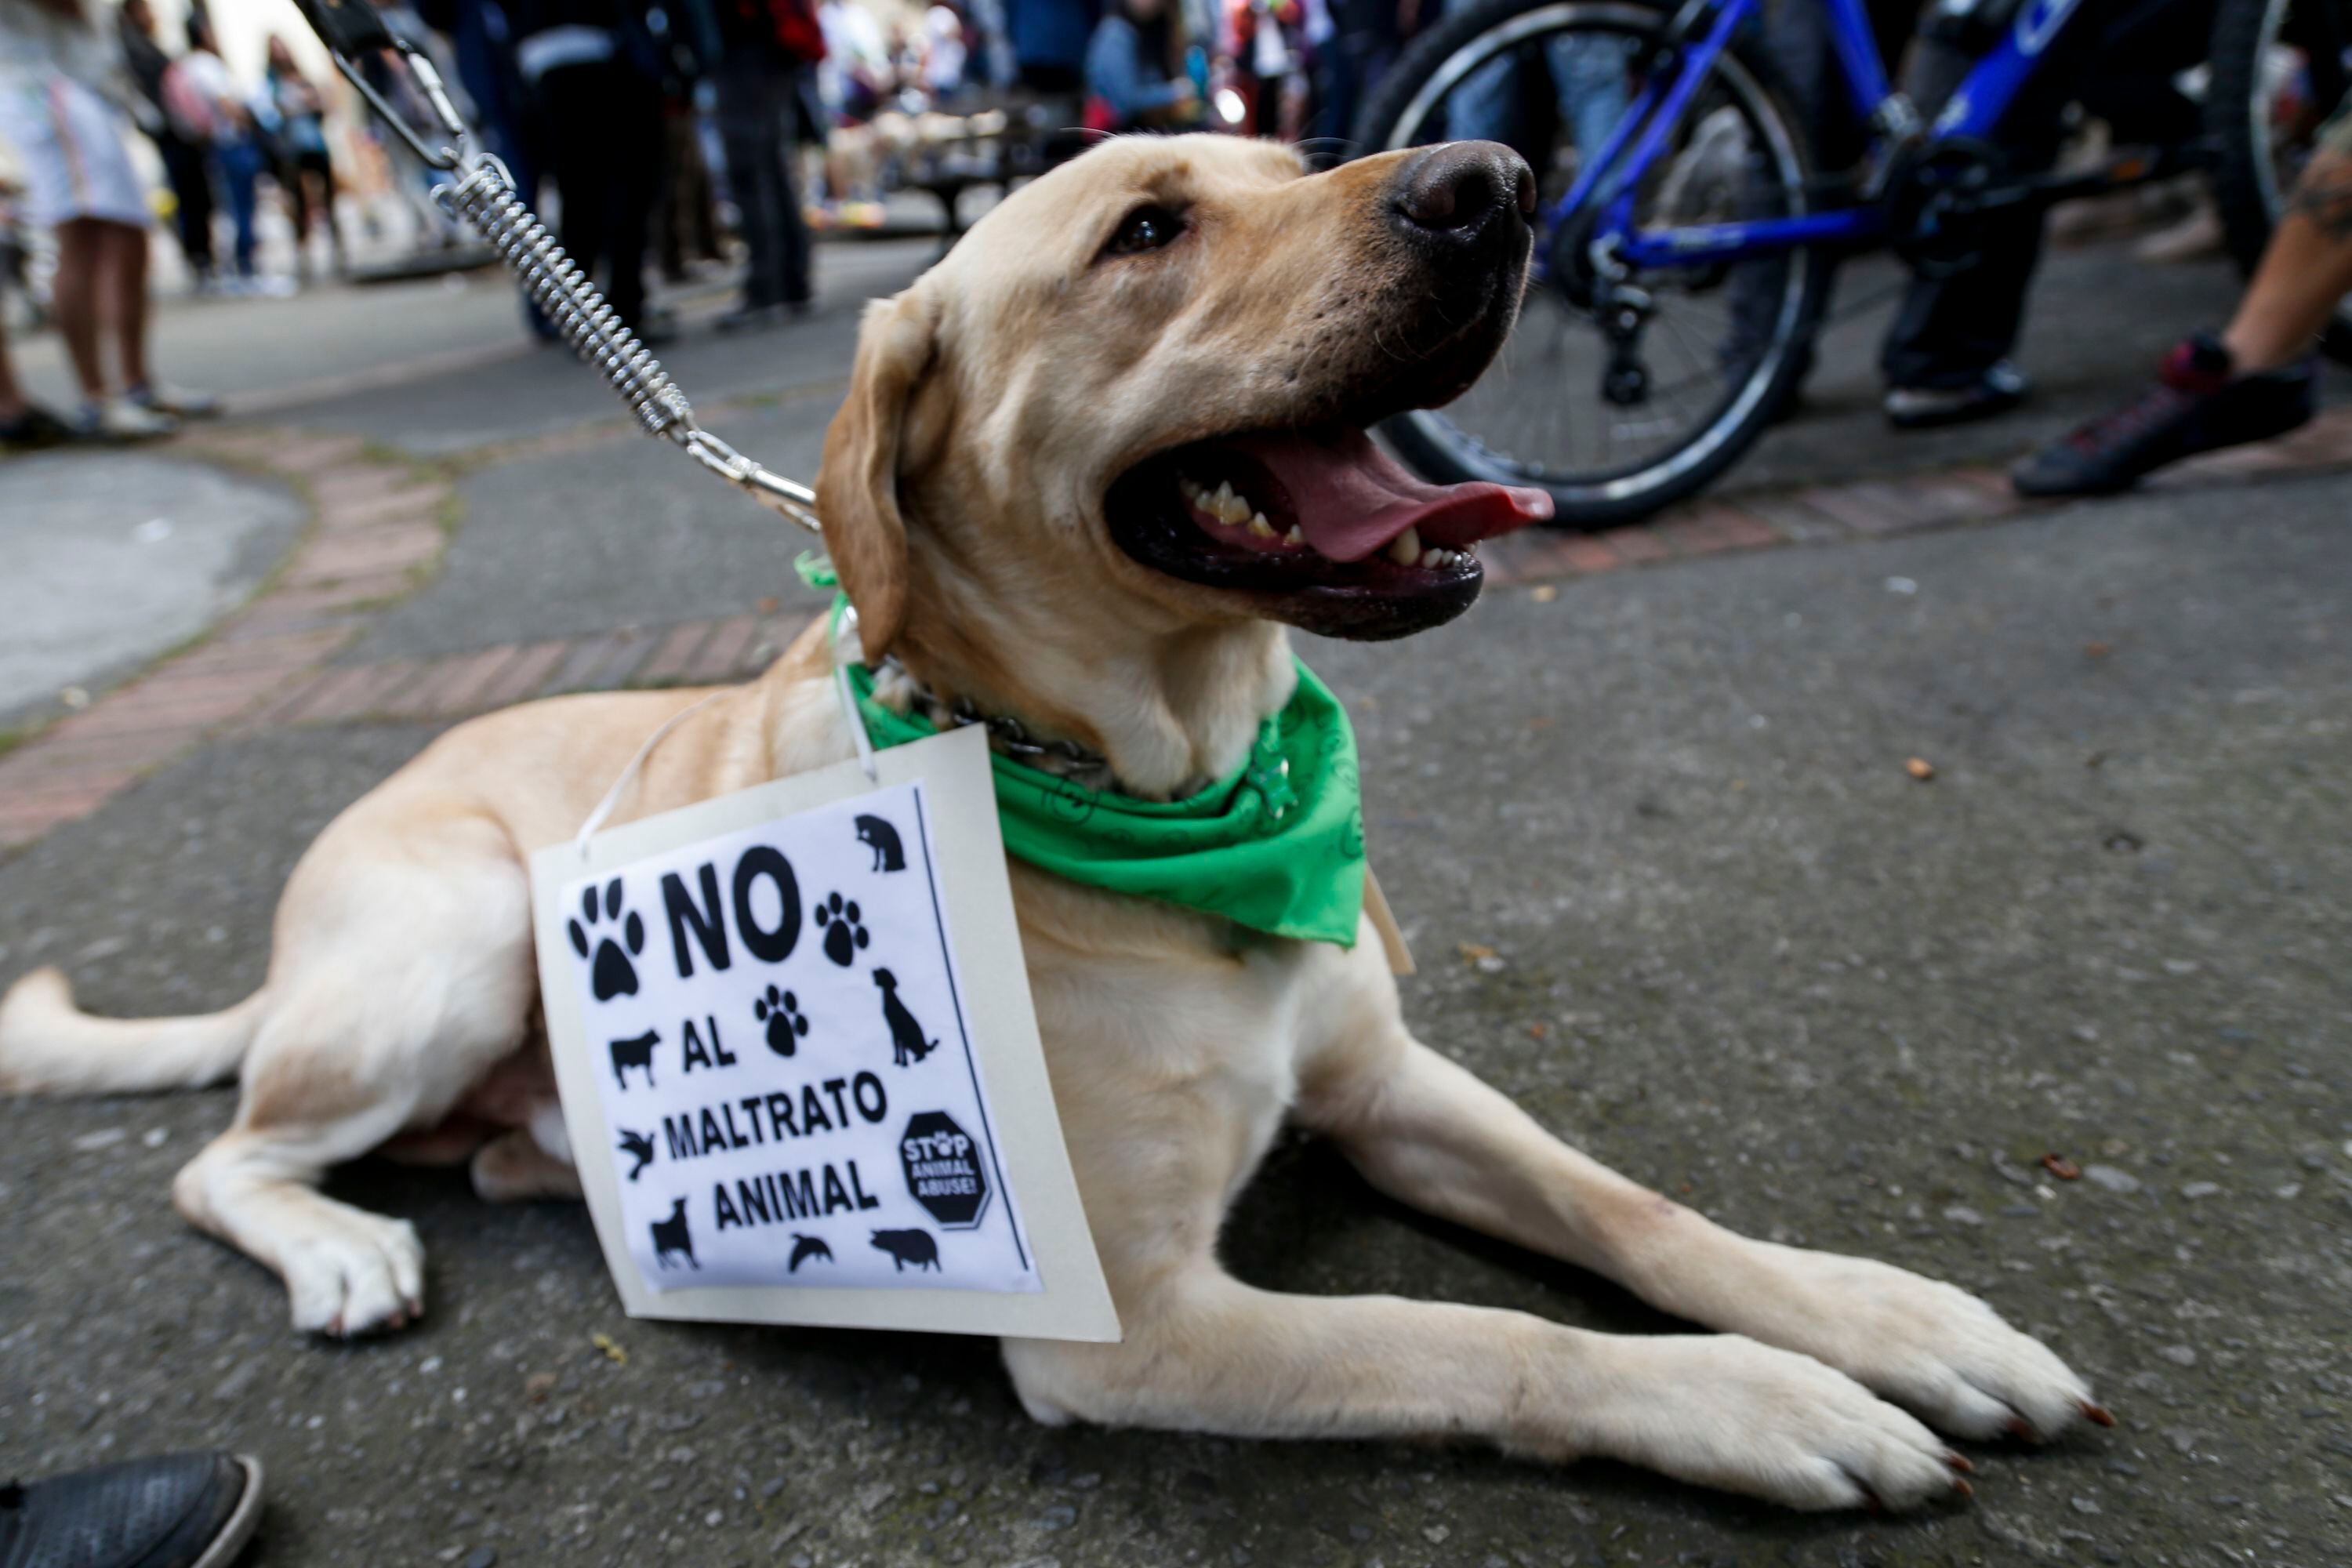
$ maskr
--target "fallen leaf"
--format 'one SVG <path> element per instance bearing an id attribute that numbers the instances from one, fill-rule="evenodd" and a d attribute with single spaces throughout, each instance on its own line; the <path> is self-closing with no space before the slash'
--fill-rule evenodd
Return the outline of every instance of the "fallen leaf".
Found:
<path id="1" fill-rule="evenodd" d="M 755 605 L 755 610 L 761 615 L 772 614 L 780 607 L 780 601 L 778 597 L 772 595 L 760 598 Z"/>
<path id="2" fill-rule="evenodd" d="M 1937 772 L 1933 764 L 1922 758 L 1914 757 L 1906 762 L 1906 770 L 1912 778 L 1923 782 L 1932 780 Z"/>
<path id="3" fill-rule="evenodd" d="M 616 1365 L 626 1366 L 628 1360 L 628 1354 L 625 1348 L 603 1332 L 596 1332 L 591 1335 L 592 1345 Z"/>
<path id="4" fill-rule="evenodd" d="M 554 1388 L 558 1380 L 552 1372 L 540 1372 L 532 1374 L 527 1378 L 524 1386 L 525 1396 L 532 1403 L 542 1402 Z"/>
<path id="5" fill-rule="evenodd" d="M 1550 604 L 1558 597 L 1558 589 L 1556 585 L 1547 584 L 1537 585 L 1531 588 L 1529 596 L 1533 602 L 1539 604 Z"/>
<path id="6" fill-rule="evenodd" d="M 1547 1037 L 1549 1033 L 1549 1026 L 1541 1022 L 1530 1023 L 1527 1027 L 1527 1032 L 1531 1038 L 1541 1040 Z"/>
<path id="7" fill-rule="evenodd" d="M 1498 957 L 1497 951 L 1493 947 L 1473 942 L 1464 942 L 1457 943 L 1457 951 L 1461 958 L 1466 963 L 1475 964 Z"/>
<path id="8" fill-rule="evenodd" d="M 2102 641 L 2091 641 L 2084 644 L 2083 650 L 2086 657 L 2095 659 L 2106 657 L 2113 651 L 2111 644 Z"/>
<path id="9" fill-rule="evenodd" d="M 2063 1181 L 2074 1181 L 2080 1178 L 2082 1172 L 2074 1163 L 2061 1153 L 2046 1152 L 2041 1158 L 2041 1163 L 2051 1174 Z"/>

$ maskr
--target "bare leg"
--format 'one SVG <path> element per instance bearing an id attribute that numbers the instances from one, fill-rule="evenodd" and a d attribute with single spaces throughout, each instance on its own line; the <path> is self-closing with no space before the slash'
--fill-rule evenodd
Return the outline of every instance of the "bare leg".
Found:
<path id="1" fill-rule="evenodd" d="M 28 405 L 20 385 L 14 377 L 13 367 L 7 349 L 5 318 L 0 318 L 0 422 L 10 422 L 21 417 L 27 412 Z"/>
<path id="2" fill-rule="evenodd" d="M 100 353 L 100 305 L 106 258 L 106 231 L 112 226 L 99 219 L 75 218 L 57 226 L 58 264 L 51 303 L 85 399 L 94 404 L 104 399 L 108 392 Z"/>
<path id="3" fill-rule="evenodd" d="M 149 380 L 146 349 L 148 295 L 149 239 L 146 230 L 133 226 L 107 224 L 104 237 L 109 258 L 108 297 L 124 385 L 133 389 L 146 386 Z"/>
<path id="4" fill-rule="evenodd" d="M 2288 210 L 2273 235 L 2254 277 L 2223 337 L 2238 374 L 2254 374 L 2276 369 L 2305 355 L 2352 285 L 2352 156 L 2322 151 L 2306 165 L 2289 199 Z"/>
<path id="5" fill-rule="evenodd" d="M 1669 1312 L 1816 1358 L 1957 1434 L 2053 1436 L 2083 1419 L 2104 1420 L 2081 1380 L 2041 1344 L 2008 1327 L 1988 1306 L 1959 1289 L 1876 1262 L 1758 1242 L 1725 1229 L 1560 1144 L 1502 1095 L 1418 1042 L 1405 1040 L 1350 1059 L 1351 1069 L 1322 1084 L 1300 1108 L 1300 1117 L 1330 1131 L 1375 1186 L 1428 1211 L 1606 1275 Z"/>

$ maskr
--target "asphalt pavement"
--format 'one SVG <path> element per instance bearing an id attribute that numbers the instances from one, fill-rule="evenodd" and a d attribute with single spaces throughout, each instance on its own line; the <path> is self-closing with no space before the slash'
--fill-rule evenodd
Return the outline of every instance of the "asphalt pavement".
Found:
<path id="1" fill-rule="evenodd" d="M 1474 1451 L 1039 1428 L 1019 1411 L 989 1342 L 945 1337 L 656 1324 L 623 1318 L 578 1207 L 479 1205 L 458 1176 L 362 1163 L 333 1178 L 336 1195 L 415 1221 L 430 1253 L 431 1317 L 409 1332 L 346 1347 L 297 1339 L 274 1278 L 183 1226 L 167 1205 L 170 1175 L 229 1119 L 230 1093 L 0 1107 L 0 1467 L 26 1474 L 163 1447 L 222 1443 L 260 1454 L 273 1479 L 257 1563 L 1265 1564 L 2267 1564 L 2317 1568 L 2352 1559 L 2352 1371 L 2344 1333 L 2352 1236 L 2352 664 L 2344 479 L 2304 478 L 2151 495 L 1909 537 L 1722 557 L 1496 593 L 1460 623 L 1403 644 L 1308 646 L 1360 729 L 1371 856 L 1423 964 L 1404 1000 L 1414 1027 L 1593 1154 L 1754 1235 L 1881 1257 L 1973 1288 L 2089 1375 L 2121 1425 L 2042 1450 L 1979 1446 L 1976 1501 L 1914 1518 L 1797 1517 L 1599 1464 L 1551 1470 Z M 574 368 L 532 348 L 449 369 L 433 336 L 397 375 L 306 350 L 271 420 L 358 432 L 458 474 L 462 515 L 439 577 L 383 612 L 344 658 L 382 659 L 793 603 L 797 539 L 627 428 Z M 312 835 L 436 732 L 423 725 L 333 724 L 219 739 L 0 862 L 0 979 L 61 962 L 97 1009 L 149 1014 L 224 1006 L 260 982 L 278 888 Z M 1286 1140 L 1241 1203 L 1223 1245 L 1235 1271 L 1269 1289 L 1442 1296 L 1633 1333 L 1672 1326 L 1595 1279 L 1420 1218 L 1376 1196 L 1320 1146 Z M 682 384 L 745 449 L 805 474 L 845 371 L 855 291 L 912 272 L 923 250 L 875 246 L 814 321 L 669 355 Z M 2128 389 L 2180 321 L 2113 297 L 2113 257 L 2057 256 L 2044 308 L 2073 357 L 2027 362 L 2084 404 Z M 1878 435 L 1851 353 L 1745 482 L 1936 468 L 1963 449 Z M 2168 312 L 2225 310 L 2226 274 L 2165 275 Z M 1952 439 L 2020 450 L 2064 415 L 2048 410 Z M 490 329 L 505 302 L 452 292 Z"/>

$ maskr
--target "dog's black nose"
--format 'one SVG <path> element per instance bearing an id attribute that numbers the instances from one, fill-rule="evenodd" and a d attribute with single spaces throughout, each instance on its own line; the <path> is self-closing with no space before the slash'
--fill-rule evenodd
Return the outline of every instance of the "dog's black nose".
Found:
<path id="1" fill-rule="evenodd" d="M 1423 242 L 1460 243 L 1484 238 L 1490 228 L 1502 228 L 1494 220 L 1516 212 L 1522 223 L 1535 212 L 1537 195 L 1535 178 L 1526 162 L 1508 147 L 1492 142 L 1465 142 L 1436 145 L 1405 164 L 1393 191 L 1392 208 L 1398 226 L 1410 237 Z"/>

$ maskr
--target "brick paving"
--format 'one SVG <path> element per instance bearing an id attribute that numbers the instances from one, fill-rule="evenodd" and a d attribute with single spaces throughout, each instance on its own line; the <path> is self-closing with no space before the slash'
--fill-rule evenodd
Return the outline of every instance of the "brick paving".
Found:
<path id="1" fill-rule="evenodd" d="M 352 438 L 226 429 L 185 443 L 197 454 L 304 484 L 315 505 L 312 525 L 276 581 L 198 647 L 163 662 L 0 757 L 0 851 L 83 816 L 179 752 L 224 731 L 396 719 L 444 722 L 537 697 L 576 691 L 730 681 L 756 674 L 799 629 L 800 616 L 747 615 L 470 650 L 436 658 L 338 666 L 329 663 L 376 611 L 425 582 L 446 549 L 450 485 Z M 2042 507 L 2015 497 L 2000 469 L 1982 468 L 1734 498 L 1706 497 L 1639 524 L 1583 535 L 1529 530 L 1482 547 L 1490 586 L 1512 588 L 1752 549 L 1832 542 L 1992 521 Z M 2156 482 L 2169 489 L 2352 468 L 2352 409 L 2336 409 L 2284 442 L 2216 454 L 2169 470 Z"/>

